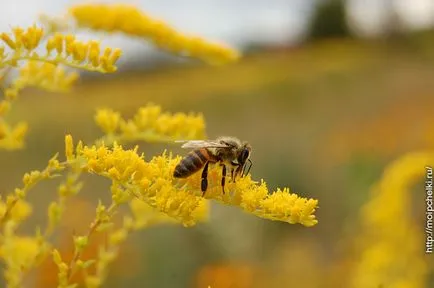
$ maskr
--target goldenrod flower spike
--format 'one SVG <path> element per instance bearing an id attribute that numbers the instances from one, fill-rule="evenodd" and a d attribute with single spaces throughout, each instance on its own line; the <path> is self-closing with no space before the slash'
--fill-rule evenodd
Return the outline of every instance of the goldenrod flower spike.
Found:
<path id="1" fill-rule="evenodd" d="M 100 50 L 99 43 L 95 41 L 85 42 L 77 41 L 73 35 L 57 33 L 47 39 L 45 46 L 46 48 L 46 55 L 40 55 L 33 50 L 41 45 L 44 34 L 43 29 L 34 25 L 25 30 L 19 27 L 13 28 L 13 36 L 7 33 L 0 33 L 0 40 L 14 53 L 5 53 L 5 47 L 0 45 L 0 68 L 8 67 L 17 67 L 19 61 L 26 60 L 31 60 L 49 63 L 56 65 L 61 64 L 75 68 L 104 73 L 111 73 L 117 71 L 116 63 L 119 59 L 122 53 L 120 49 L 105 48 L 105 53 L 101 55 Z"/>
<path id="2" fill-rule="evenodd" d="M 212 64 L 223 64 L 237 61 L 240 53 L 221 44 L 211 43 L 199 37 L 192 37 L 184 35 L 178 32 L 173 28 L 161 21 L 152 18 L 133 6 L 122 4 L 111 5 L 107 4 L 83 4 L 74 6 L 70 9 L 70 13 L 75 19 L 79 26 L 98 30 L 102 30 L 110 32 L 121 32 L 129 35 L 151 40 L 157 46 L 175 54 L 184 55 L 199 59 Z"/>
<path id="3" fill-rule="evenodd" d="M 237 206 L 247 212 L 266 219 L 286 222 L 292 224 L 298 223 L 308 227 L 316 225 L 318 221 L 313 213 L 314 213 L 318 205 L 318 200 L 303 198 L 295 194 L 290 192 L 288 188 L 282 189 L 270 193 L 265 182 L 261 181 L 260 183 L 254 182 L 248 174 L 246 177 L 236 179 L 235 183 L 227 183 L 225 187 L 225 194 L 222 193 L 221 180 L 221 167 L 216 165 L 208 171 L 208 179 L 209 185 L 205 195 L 206 198 L 216 200 L 224 204 Z M 201 195 L 201 176 L 199 172 L 186 179 L 176 179 L 173 183 L 183 191 L 187 191 L 195 195 Z M 165 161 L 172 172 L 174 168 L 178 163 L 180 159 L 161 159 L 158 161 Z"/>
<path id="4" fill-rule="evenodd" d="M 143 155 L 137 155 L 137 148 L 133 150 L 125 150 L 115 143 L 114 148 L 109 148 L 103 145 L 90 147 L 81 145 L 77 147 L 75 157 L 86 171 L 109 178 L 113 181 L 122 185 L 128 192 L 144 201 L 151 206 L 181 222 L 186 226 L 194 225 L 198 220 L 199 215 L 198 210 L 202 206 L 205 199 L 201 197 L 200 184 L 200 175 L 196 174 L 186 179 L 174 179 L 172 175 L 175 167 L 180 161 L 180 157 L 173 158 L 165 154 L 152 158 L 148 163 L 143 159 Z M 301 198 L 295 194 L 291 194 L 287 189 L 281 190 L 269 195 L 265 183 L 257 184 L 248 177 L 240 179 L 235 183 L 228 183 L 227 188 L 227 193 L 222 195 L 220 183 L 221 176 L 220 167 L 215 167 L 209 170 L 208 178 L 210 184 L 206 196 L 208 198 L 217 200 L 225 204 L 238 206 L 245 211 L 266 219 L 282 221 L 293 224 L 298 223 L 308 226 L 313 226 L 318 222 L 313 214 L 317 206 L 318 200 Z M 70 136 L 66 136 L 68 154 L 74 150 Z"/>
<path id="5" fill-rule="evenodd" d="M 139 109 L 132 119 L 128 120 L 123 119 L 119 113 L 109 109 L 99 109 L 95 116 L 95 120 L 98 126 L 102 129 L 106 136 L 99 140 L 99 143 L 104 142 L 107 146 L 115 142 L 121 143 L 137 141 L 158 142 L 172 142 L 178 139 L 205 139 L 205 122 L 202 114 L 191 114 L 177 113 L 173 114 L 165 112 L 163 113 L 160 106 L 150 104 Z"/>
<path id="6" fill-rule="evenodd" d="M 424 236 L 422 228 L 410 217 L 411 213 L 412 185 L 424 178 L 426 166 L 434 167 L 434 152 L 426 152 L 410 153 L 396 160 L 386 168 L 380 181 L 372 188 L 372 198 L 362 209 L 361 217 L 362 227 L 361 235 L 357 235 L 357 249 L 360 253 L 350 287 L 361 288 L 383 284 L 391 288 L 405 287 L 412 288 L 419 288 L 426 287 L 429 274 L 429 267 L 423 256 L 424 251 L 421 245 Z"/>
<path id="7" fill-rule="evenodd" d="M 92 40 L 86 43 L 76 40 L 74 35 L 65 35 L 57 33 L 48 39 L 46 44 L 47 58 L 51 63 L 61 63 L 76 68 L 81 68 L 90 71 L 97 71 L 103 73 L 111 73 L 117 71 L 116 63 L 119 59 L 122 53 L 121 49 L 112 49 L 108 47 L 103 51 L 105 51 L 101 56 L 100 51 L 100 46 L 99 42 Z M 55 58 L 49 57 L 53 51 L 56 53 Z"/>

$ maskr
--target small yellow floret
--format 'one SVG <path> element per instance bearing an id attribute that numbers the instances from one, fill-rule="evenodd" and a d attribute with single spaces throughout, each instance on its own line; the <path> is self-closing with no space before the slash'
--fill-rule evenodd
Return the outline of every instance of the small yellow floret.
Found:
<path id="1" fill-rule="evenodd" d="M 0 39 L 12 49 L 14 50 L 16 49 L 16 45 L 15 43 L 8 34 L 3 32 L 3 33 L 0 34 Z"/>
<path id="2" fill-rule="evenodd" d="M 114 111 L 110 109 L 99 109 L 96 114 L 95 117 L 95 121 L 99 127 L 103 130 L 104 133 L 108 134 L 113 133 L 118 129 L 121 117 L 120 113 Z"/>
<path id="3" fill-rule="evenodd" d="M 69 160 L 73 159 L 74 153 L 74 148 L 73 139 L 71 135 L 66 135 L 65 138 L 65 152 L 67 160 Z"/>

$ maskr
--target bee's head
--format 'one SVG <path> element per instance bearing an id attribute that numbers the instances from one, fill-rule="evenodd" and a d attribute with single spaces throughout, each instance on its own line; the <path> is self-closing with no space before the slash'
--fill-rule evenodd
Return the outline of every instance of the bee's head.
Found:
<path id="1" fill-rule="evenodd" d="M 240 151 L 237 160 L 240 166 L 237 169 L 237 174 L 241 174 L 241 177 L 243 177 L 248 174 L 252 165 L 252 163 L 250 159 L 249 159 L 251 152 L 251 147 L 248 143 L 244 142 L 240 149 Z M 248 169 L 247 168 L 247 173 L 245 173 L 246 163 L 248 160 L 250 163 L 250 165 Z"/>
<path id="2" fill-rule="evenodd" d="M 251 150 L 251 146 L 247 143 L 243 143 L 242 148 L 241 146 L 240 152 L 238 156 L 237 160 L 239 164 L 244 165 L 249 158 L 250 156 Z"/>

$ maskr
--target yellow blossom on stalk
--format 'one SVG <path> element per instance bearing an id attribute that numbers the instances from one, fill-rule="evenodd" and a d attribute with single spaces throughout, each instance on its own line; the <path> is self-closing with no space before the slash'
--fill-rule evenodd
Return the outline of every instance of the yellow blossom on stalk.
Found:
<path id="1" fill-rule="evenodd" d="M 133 6 L 122 4 L 111 5 L 107 4 L 82 4 L 71 7 L 70 12 L 77 22 L 79 26 L 99 30 L 111 32 L 121 32 L 129 35 L 151 40 L 155 45 L 172 53 L 188 56 L 202 60 L 212 64 L 223 64 L 236 61 L 239 57 L 238 52 L 228 47 L 215 43 L 211 43 L 206 40 L 199 37 L 185 36 L 160 20 L 154 19 Z"/>
<path id="2" fill-rule="evenodd" d="M 23 279 L 22 275 L 24 271 L 28 269 L 34 264 L 35 260 L 40 252 L 40 245 L 36 239 L 32 237 L 22 237 L 10 234 L 2 236 L 2 242 L 0 246 L 0 257 L 6 265 L 6 269 L 4 271 L 4 277 L 8 284 L 8 287 L 22 287 L 21 282 Z"/>
<path id="3" fill-rule="evenodd" d="M 64 69 L 51 63 L 39 63 L 36 61 L 28 61 L 24 66 L 20 68 L 20 74 L 12 83 L 10 87 L 6 89 L 5 93 L 6 97 L 15 98 L 19 91 L 26 87 L 37 87 L 48 91 L 59 92 L 68 91 L 78 78 L 78 74 L 74 72 L 66 73 Z"/>
<path id="4" fill-rule="evenodd" d="M 125 216 L 120 227 L 115 227 L 111 221 L 108 211 L 102 203 L 98 204 L 96 221 L 100 223 L 95 231 L 107 231 L 107 244 L 99 249 L 97 258 L 85 261 L 78 260 L 77 262 L 81 269 L 86 269 L 86 263 L 95 266 L 95 272 L 86 271 L 85 282 L 88 287 L 100 287 L 106 280 L 108 271 L 108 267 L 118 256 L 120 248 L 131 232 L 149 227 L 155 225 L 165 223 L 178 223 L 176 220 L 155 209 L 145 202 L 137 198 L 133 198 L 129 203 L 133 217 Z M 204 205 L 202 205 L 196 209 L 196 217 L 197 221 L 206 220 L 208 216 L 208 202 L 203 200 Z"/>
<path id="5" fill-rule="evenodd" d="M 120 228 L 112 229 L 108 234 L 108 240 L 105 246 L 100 247 L 97 259 L 93 261 L 96 268 L 94 274 L 86 273 L 85 282 L 87 287 L 94 287 L 96 288 L 101 286 L 107 277 L 108 270 L 108 266 L 116 259 L 119 253 L 119 249 L 121 244 L 125 241 L 134 228 L 134 220 L 130 217 L 124 217 L 123 223 Z"/>
<path id="6" fill-rule="evenodd" d="M 125 187 L 125 193 L 130 193 L 144 201 L 151 206 L 181 222 L 186 226 L 194 225 L 198 220 L 197 210 L 202 206 L 205 199 L 201 197 L 200 182 L 199 172 L 186 179 L 174 179 L 172 175 L 175 167 L 180 162 L 180 157 L 172 157 L 165 154 L 153 158 L 146 163 L 142 155 L 137 154 L 137 147 L 133 150 L 125 150 L 115 143 L 112 149 L 103 145 L 90 147 L 79 144 L 76 154 L 76 159 L 86 171 L 109 178 Z M 226 194 L 222 194 L 220 183 L 221 175 L 221 169 L 217 165 L 210 169 L 208 176 L 209 182 L 209 187 L 205 198 L 213 199 L 228 205 L 238 206 L 245 211 L 263 218 L 287 222 L 292 224 L 299 223 L 305 226 L 313 226 L 318 222 L 313 214 L 318 204 L 318 200 L 302 198 L 295 194 L 289 193 L 288 189 L 278 190 L 270 195 L 264 181 L 259 184 L 251 180 L 250 176 L 239 179 L 234 183 L 228 183 Z M 67 151 L 73 151 L 73 147 L 67 147 Z"/>
<path id="7" fill-rule="evenodd" d="M 105 48 L 101 54 L 100 42 L 92 40 L 86 43 L 75 39 L 75 35 L 65 35 L 57 33 L 48 39 L 46 45 L 47 55 L 51 55 L 54 51 L 54 57 L 52 62 L 57 63 L 61 63 L 73 67 L 80 68 L 91 71 L 96 71 L 106 73 L 115 72 L 117 69 L 115 65 L 122 53 L 120 49 Z"/>
<path id="8" fill-rule="evenodd" d="M 28 128 L 27 124 L 23 122 L 19 122 L 17 125 L 11 126 L 0 118 L 0 149 L 11 150 L 22 148 L 24 145 L 24 138 L 26 134 Z"/>
<path id="9" fill-rule="evenodd" d="M 60 164 L 57 158 L 57 154 L 49 160 L 46 168 L 41 171 L 37 170 L 32 171 L 29 173 L 25 173 L 22 179 L 23 185 L 21 188 L 15 188 L 15 190 L 7 196 L 5 202 L 0 201 L 0 226 L 5 225 L 10 222 L 19 223 L 18 219 L 25 219 L 30 212 L 31 207 L 23 200 L 27 194 L 30 189 L 42 181 L 55 177 L 56 173 L 64 169 L 64 166 Z"/>
<path id="10" fill-rule="evenodd" d="M 2 232 L 0 236 L 0 258 L 4 264 L 3 275 L 8 287 L 22 287 L 23 276 L 26 272 L 40 261 L 48 251 L 48 245 L 38 234 L 32 237 L 26 236 L 18 236 L 16 232 L 19 221 L 23 220 L 18 218 L 27 217 L 29 208 L 29 205 L 24 203 L 23 201 L 18 201 L 11 211 L 9 219 L 2 228 Z M 18 211 L 22 209 L 27 210 L 28 211 Z M 17 213 L 21 214 L 17 219 Z"/>
<path id="11" fill-rule="evenodd" d="M 37 47 L 41 46 L 44 33 L 43 29 L 34 25 L 25 30 L 19 27 L 13 28 L 12 35 L 4 32 L 0 34 L 0 43 L 2 42 L 14 53 L 5 53 L 4 46 L 0 46 L 0 68 L 8 67 L 17 67 L 19 61 L 26 60 L 31 60 L 56 64 L 63 64 L 71 67 L 100 72 L 105 73 L 115 72 L 117 68 L 115 65 L 121 54 L 121 49 L 113 49 L 108 47 L 102 50 L 98 41 L 94 41 L 84 42 L 76 40 L 74 35 L 56 33 L 47 39 L 46 44 L 46 55 L 40 55 L 34 51 Z"/>
<path id="12" fill-rule="evenodd" d="M 4 215 L 8 211 L 8 218 L 16 223 L 19 223 L 25 220 L 30 214 L 32 210 L 32 209 L 31 205 L 27 202 L 23 200 L 17 200 L 13 207 L 11 207 L 9 212 L 8 209 L 8 205 L 6 202 L 0 201 L 0 215 Z M 11 199 L 7 201 L 13 201 L 13 198 L 8 198 Z"/>
<path id="13" fill-rule="evenodd" d="M 383 286 L 393 288 L 425 288 L 428 280 L 428 264 L 423 256 L 425 250 L 420 248 L 423 242 L 423 230 L 411 218 L 409 209 L 412 197 L 411 188 L 416 181 L 423 179 L 426 172 L 426 166 L 434 166 L 434 153 L 430 152 L 409 153 L 389 165 L 385 170 L 381 180 L 373 187 L 371 200 L 363 207 L 361 215 L 362 227 L 362 234 L 358 236 L 356 242 L 359 255 L 351 287 L 358 288 Z"/>
<path id="14" fill-rule="evenodd" d="M 113 49 L 109 47 L 102 50 L 98 41 L 83 42 L 76 40 L 75 36 L 56 33 L 52 36 L 45 34 L 43 28 L 34 25 L 25 29 L 18 27 L 13 28 L 11 33 L 0 32 L 0 82 L 4 82 L 6 75 L 14 68 L 19 68 L 19 77 L 12 80 L 11 85 L 2 87 L 4 97 L 0 102 L 0 149 L 14 150 L 22 148 L 24 139 L 27 129 L 27 124 L 23 122 L 13 126 L 7 123 L 4 119 L 8 113 L 19 92 L 26 87 L 32 86 L 50 91 L 63 92 L 69 90 L 71 86 L 79 78 L 76 72 L 66 73 L 60 65 L 64 65 L 74 68 L 105 73 L 111 73 L 117 70 L 116 63 L 121 55 L 121 49 Z M 43 47 L 45 42 L 46 53 L 42 56 L 35 49 Z M 25 66 L 20 66 L 23 61 Z"/>
<path id="15" fill-rule="evenodd" d="M 43 30 L 35 25 L 29 27 L 25 30 L 19 27 L 12 28 L 13 37 L 6 33 L 0 33 L 0 38 L 10 49 L 14 50 L 18 50 L 22 49 L 28 52 L 30 52 L 36 48 L 39 44 L 42 38 L 43 34 Z"/>
<path id="16" fill-rule="evenodd" d="M 121 117 L 120 113 L 107 109 L 99 109 L 95 116 L 96 123 L 107 135 L 98 142 L 104 142 L 106 145 L 115 142 L 121 143 L 137 141 L 156 142 L 172 142 L 178 139 L 205 139 L 205 122 L 202 114 L 193 114 L 177 113 L 173 114 L 166 112 L 163 113 L 160 106 L 150 104 L 139 109 L 132 119 L 126 120 Z"/>

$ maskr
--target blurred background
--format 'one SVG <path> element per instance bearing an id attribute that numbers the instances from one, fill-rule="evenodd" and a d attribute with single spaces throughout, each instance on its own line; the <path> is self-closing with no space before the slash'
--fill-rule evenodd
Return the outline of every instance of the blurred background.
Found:
<path id="1" fill-rule="evenodd" d="M 105 287 L 260 287 L 351 287 L 352 272 L 357 265 L 357 254 L 352 243 L 363 233 L 359 228 L 360 208 L 369 201 L 372 186 L 381 179 L 382 172 L 390 162 L 411 151 L 432 149 L 434 145 L 433 121 L 434 87 L 434 0 L 350 0 L 346 1 L 280 0 L 267 1 L 253 0 L 231 1 L 223 0 L 135 1 L 104 1 L 135 4 L 153 16 L 164 20 L 182 32 L 203 36 L 210 40 L 227 43 L 245 54 L 239 63 L 218 68 L 163 53 L 143 41 L 122 36 L 79 32 L 82 39 L 101 39 L 103 44 L 122 48 L 125 53 L 120 63 L 120 71 L 112 75 L 84 74 L 71 93 L 64 95 L 31 90 L 24 91 L 14 108 L 10 121 L 26 120 L 30 127 L 25 151 L 0 152 L 0 169 L 0 191 L 9 191 L 19 185 L 23 173 L 32 169 L 40 169 L 55 152 L 63 152 L 63 140 L 66 132 L 89 143 L 102 135 L 92 120 L 97 107 L 110 107 L 130 117 L 141 106 L 153 102 L 172 112 L 204 112 L 208 136 L 233 135 L 250 142 L 253 147 L 253 178 L 266 180 L 271 189 L 288 186 L 299 195 L 319 199 L 318 225 L 311 228 L 262 220 L 233 208 L 212 204 L 211 222 L 187 229 L 172 225 L 162 225 L 134 234 L 126 243 Z M 64 224 L 64 237 L 59 236 L 60 245 L 72 250 L 71 231 L 84 231 L 94 215 L 97 198 L 108 199 L 107 182 L 89 177 L 79 199 L 74 200 Z M 71 5 L 83 2 L 70 0 L 16 0 L 2 2 L 0 12 L 0 29 L 5 32 L 11 26 L 32 24 L 41 12 L 60 16 Z M 53 196 L 56 182 L 36 189 L 29 196 L 35 207 L 34 216 L 28 227 L 46 221 L 46 205 Z M 410 219 L 421 233 L 424 229 L 424 189 L 418 186 L 411 190 Z M 186 153 L 175 146 L 139 143 L 142 151 L 150 157 L 167 149 L 180 153 Z M 410 287 L 434 287 L 433 274 L 428 270 L 423 281 L 426 285 Z M 428 265 L 433 263 L 424 253 L 425 243 L 421 237 L 419 256 Z M 40 276 L 38 287 L 52 287 L 52 279 Z M 57 273 L 54 267 L 46 267 L 45 275 Z M 374 287 L 398 287 L 380 283 Z"/>

